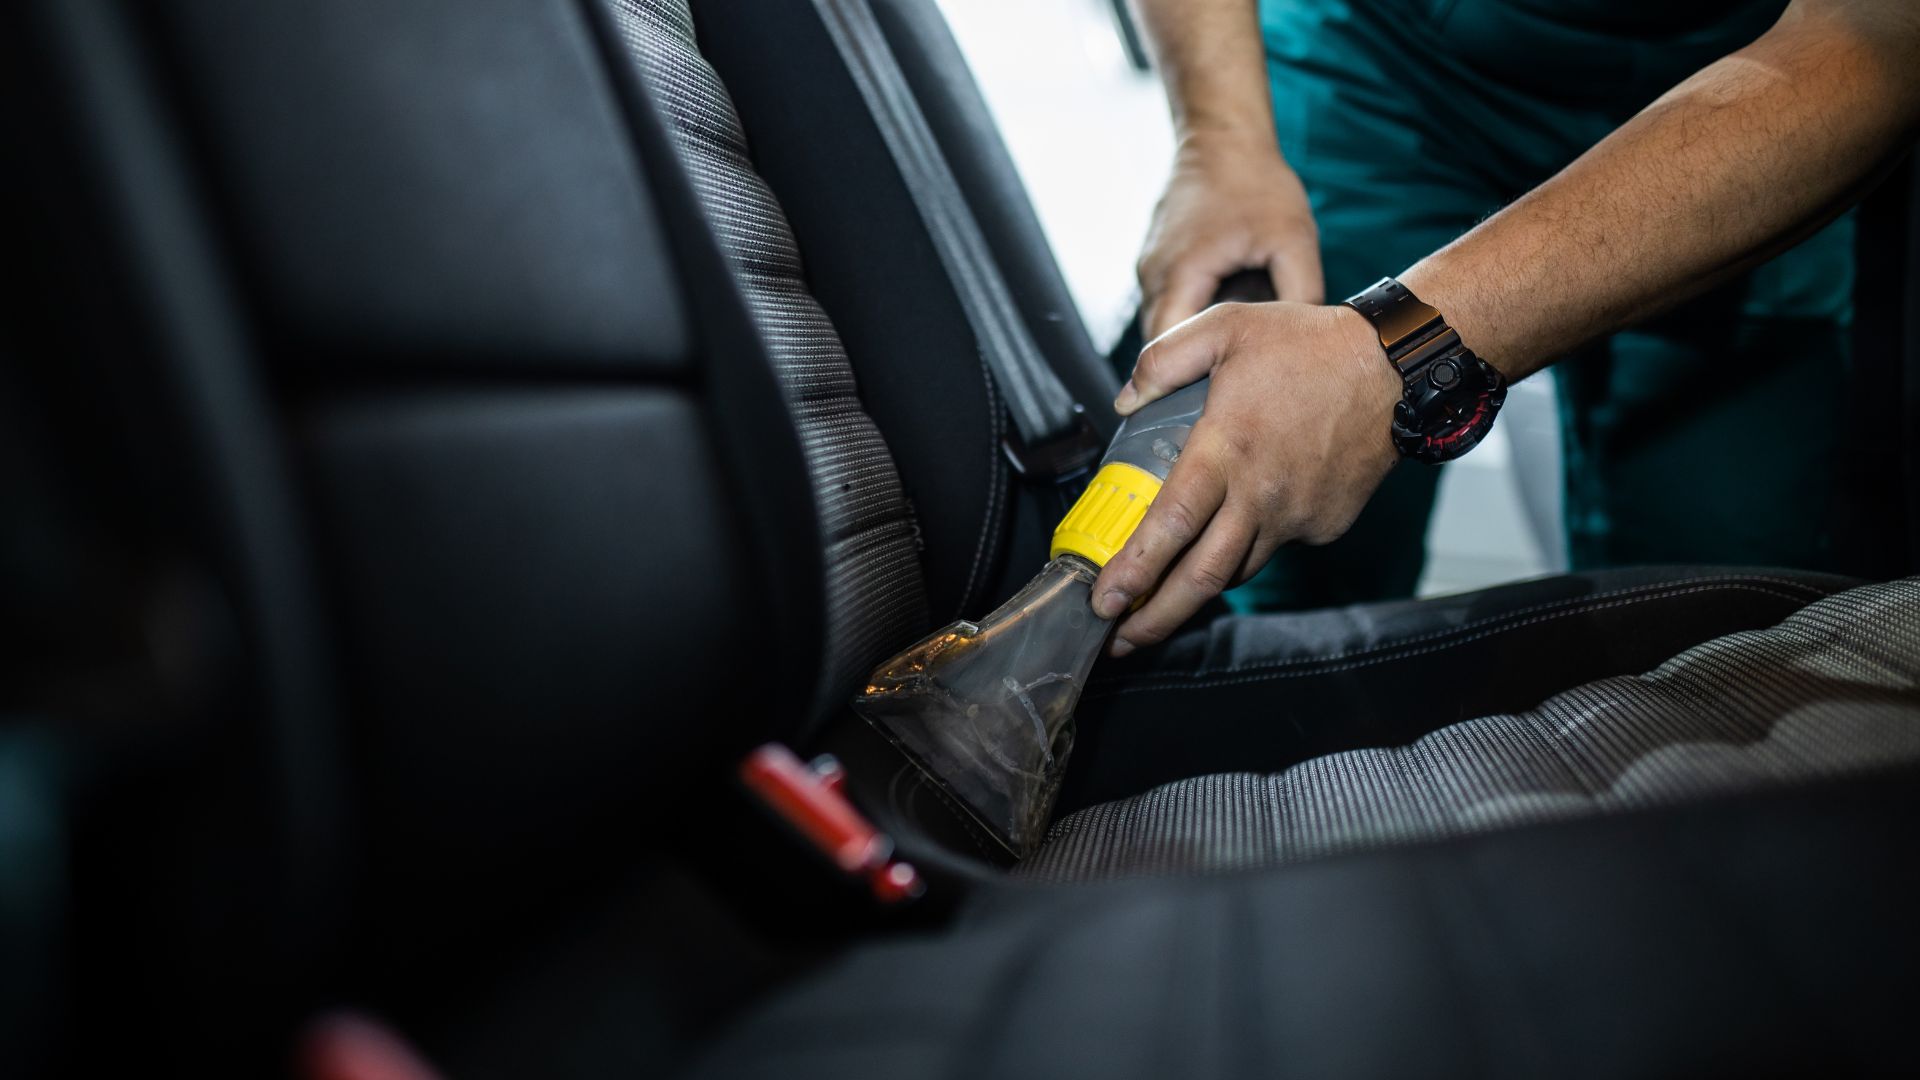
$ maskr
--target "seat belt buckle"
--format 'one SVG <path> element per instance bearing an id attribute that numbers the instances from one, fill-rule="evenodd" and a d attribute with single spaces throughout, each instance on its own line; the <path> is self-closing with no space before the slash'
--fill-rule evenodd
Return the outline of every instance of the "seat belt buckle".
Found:
<path id="1" fill-rule="evenodd" d="M 911 864 L 894 858 L 893 839 L 871 823 L 852 805 L 845 793 L 845 771 L 836 758 L 825 754 L 808 764 L 780 743 L 768 743 L 751 752 L 739 765 L 739 778 L 748 791 L 763 805 L 843 873 L 864 880 L 877 900 L 888 905 L 915 899 L 925 893 L 925 882 Z"/>
<path id="2" fill-rule="evenodd" d="M 1074 408 L 1075 422 L 1065 433 L 1034 446 L 1024 444 L 1017 430 L 1009 430 L 1002 442 L 1003 451 L 1017 474 L 1028 481 L 1063 483 L 1088 475 L 1106 449 L 1106 442 L 1089 420 L 1084 407 L 1076 404 Z"/>

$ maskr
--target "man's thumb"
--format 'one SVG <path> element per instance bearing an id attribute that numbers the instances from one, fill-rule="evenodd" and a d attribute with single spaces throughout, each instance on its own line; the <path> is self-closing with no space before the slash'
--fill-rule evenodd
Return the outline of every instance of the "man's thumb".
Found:
<path id="1" fill-rule="evenodd" d="M 1116 411 L 1127 416 L 1137 409 L 1211 373 L 1219 353 L 1219 319 L 1210 311 L 1204 316 L 1187 320 L 1149 343 L 1141 353 L 1130 379 L 1122 388 L 1115 402 Z"/>

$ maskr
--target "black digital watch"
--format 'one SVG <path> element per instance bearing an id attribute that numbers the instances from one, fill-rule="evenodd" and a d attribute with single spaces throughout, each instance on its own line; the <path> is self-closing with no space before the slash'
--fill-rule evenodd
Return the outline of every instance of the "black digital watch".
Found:
<path id="1" fill-rule="evenodd" d="M 1386 278 L 1343 302 L 1370 320 L 1389 359 L 1403 379 L 1403 399 L 1395 405 L 1392 440 L 1402 456 L 1431 464 L 1453 460 L 1477 445 L 1486 434 L 1505 399 L 1508 388 L 1504 376 L 1465 347 L 1437 310 L 1419 300 L 1394 278 Z"/>

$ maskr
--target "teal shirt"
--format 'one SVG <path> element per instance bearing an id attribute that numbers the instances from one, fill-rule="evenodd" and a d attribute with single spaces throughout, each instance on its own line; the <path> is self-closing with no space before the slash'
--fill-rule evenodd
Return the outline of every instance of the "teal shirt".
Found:
<path id="1" fill-rule="evenodd" d="M 1306 180 L 1328 250 L 1328 294 L 1345 295 L 1384 274 L 1398 271 L 1546 179 L 1688 75 L 1757 38 L 1779 17 L 1782 0 L 1261 0 L 1261 17 L 1281 148 Z M 1851 221 L 1843 220 L 1754 275 L 1745 305 L 1750 314 L 1847 319 L 1852 308 Z"/>
<path id="2" fill-rule="evenodd" d="M 1698 69 L 1756 39 L 1781 15 L 1784 0 L 1371 0 L 1359 0 L 1355 8 L 1408 8 L 1433 46 L 1492 84 L 1541 101 L 1594 109 L 1619 122 Z"/>

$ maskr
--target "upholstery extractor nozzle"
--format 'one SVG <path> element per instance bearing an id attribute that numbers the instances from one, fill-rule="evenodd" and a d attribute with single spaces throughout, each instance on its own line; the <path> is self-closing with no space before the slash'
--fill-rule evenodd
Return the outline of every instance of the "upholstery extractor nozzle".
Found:
<path id="1" fill-rule="evenodd" d="M 1093 614 L 1090 593 L 1100 567 L 1122 550 L 1164 482 L 1203 409 L 1208 381 L 1202 380 L 1140 409 L 1124 420 L 1090 482 L 1052 534 L 1051 560 L 1025 587 L 979 622 L 963 621 L 946 626 L 879 666 L 852 706 L 905 752 L 926 774 L 952 794 L 1017 858 L 1030 853 L 1043 837 L 1073 739 L 1075 705 L 1113 623 Z"/>

